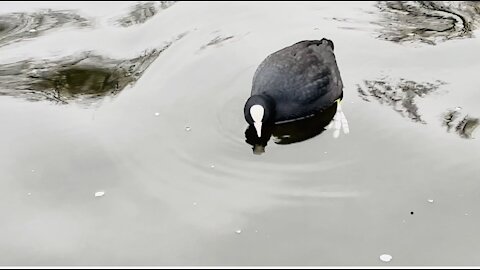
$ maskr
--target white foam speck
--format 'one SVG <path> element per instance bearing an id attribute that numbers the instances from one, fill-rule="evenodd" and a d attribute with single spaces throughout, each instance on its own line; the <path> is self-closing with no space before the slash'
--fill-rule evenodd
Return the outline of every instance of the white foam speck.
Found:
<path id="1" fill-rule="evenodd" d="M 393 257 L 391 255 L 387 254 L 383 254 L 380 256 L 380 260 L 384 262 L 389 262 L 391 261 Z"/>
<path id="2" fill-rule="evenodd" d="M 243 230 L 239 229 L 235 231 L 236 234 L 240 234 L 243 232 L 241 231 Z"/>
<path id="3" fill-rule="evenodd" d="M 105 195 L 105 192 L 103 191 L 99 191 L 95 193 L 95 197 L 101 197 Z"/>

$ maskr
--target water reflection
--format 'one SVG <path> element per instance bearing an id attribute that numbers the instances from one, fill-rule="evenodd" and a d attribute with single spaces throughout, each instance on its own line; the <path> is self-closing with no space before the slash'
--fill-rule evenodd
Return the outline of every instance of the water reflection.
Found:
<path id="1" fill-rule="evenodd" d="M 296 121 L 273 125 L 265 125 L 262 130 L 262 134 L 261 138 L 258 137 L 255 129 L 251 124 L 245 132 L 246 142 L 252 146 L 254 154 L 261 154 L 265 152 L 265 149 L 272 135 L 276 144 L 284 145 L 296 143 L 310 139 L 323 133 L 334 117 L 337 111 L 337 103 L 335 103 L 325 110 L 311 117 L 302 120 Z"/>
<path id="2" fill-rule="evenodd" d="M 439 87 L 446 83 L 438 80 L 433 83 L 429 82 L 417 82 L 409 80 L 401 79 L 397 82 L 393 81 L 387 77 L 375 80 L 364 80 L 362 85 L 357 85 L 357 92 L 362 99 L 368 102 L 376 99 L 380 104 L 384 104 L 390 106 L 403 117 L 407 117 L 413 121 L 425 124 L 425 122 L 419 113 L 416 103 L 416 98 L 422 98 L 431 93 L 439 89 Z"/>
<path id="3" fill-rule="evenodd" d="M 154 16 L 160 11 L 168 8 L 178 1 L 156 1 L 150 2 L 140 3 L 134 6 L 128 14 L 123 17 L 118 19 L 117 21 L 121 26 L 125 27 L 129 27 L 133 25 L 145 23 L 146 21 L 150 19 Z"/>
<path id="4" fill-rule="evenodd" d="M 87 53 L 87 54 L 55 61 L 39 62 L 24 61 L 0 66 L 0 95 L 25 98 L 30 101 L 37 101 L 46 100 L 58 103 L 65 104 L 75 101 L 88 104 L 106 96 L 117 94 L 129 84 L 137 80 L 146 68 L 158 55 L 160 51 L 155 50 L 133 59 L 123 60 L 108 59 L 104 57 Z"/>
<path id="5" fill-rule="evenodd" d="M 418 107 L 416 103 L 416 98 L 422 98 L 438 90 L 446 82 L 438 81 L 433 83 L 429 82 L 417 82 L 409 80 L 401 79 L 397 82 L 391 82 L 393 80 L 386 78 L 375 80 L 364 80 L 363 85 L 357 85 L 357 90 L 360 97 L 365 101 L 369 102 L 373 100 L 377 100 L 381 104 L 390 106 L 401 115 L 410 119 L 415 122 L 425 124 L 427 124 L 422 118 L 418 111 Z M 455 131 L 460 137 L 468 139 L 473 138 L 473 133 L 480 124 L 480 120 L 476 118 L 461 113 L 461 107 L 447 110 L 443 115 L 442 120 L 442 125 L 446 127 L 448 132 Z"/>
<path id="6" fill-rule="evenodd" d="M 217 36 L 209 42 L 201 47 L 200 49 L 204 49 L 210 46 L 218 45 L 219 44 L 223 42 L 231 39 L 235 37 L 233 36 L 224 36 L 218 35 L 220 36 Z"/>
<path id="7" fill-rule="evenodd" d="M 108 96 L 115 96 L 128 86 L 136 82 L 155 59 L 164 51 L 172 45 L 174 40 L 160 48 L 147 51 L 137 57 L 130 59 L 112 59 L 89 52 L 57 60 L 27 60 L 15 63 L 0 65 L 0 96 L 8 96 L 22 98 L 31 101 L 49 101 L 59 104 L 77 103 L 85 105 L 91 105 Z M 181 39 L 185 34 L 177 36 L 176 41 Z"/>
<path id="8" fill-rule="evenodd" d="M 32 13 L 13 13 L 0 15 L 0 47 L 8 45 L 22 40 L 36 37 L 51 29 L 69 25 L 74 26 L 83 27 L 91 25 L 88 20 L 78 15 L 71 11 L 65 11 L 67 10 L 59 11 L 45 10 Z"/>
<path id="9" fill-rule="evenodd" d="M 381 12 L 379 21 L 375 23 L 381 26 L 379 38 L 398 43 L 409 42 L 420 42 L 433 45 L 443 41 L 460 38 L 468 38 L 473 36 L 473 30 L 477 28 L 480 22 L 480 3 L 476 1 L 380 1 L 375 5 Z"/>
<path id="10" fill-rule="evenodd" d="M 457 108 L 455 109 L 451 109 L 444 113 L 443 118 L 443 126 L 447 127 L 447 132 L 455 131 L 460 137 L 467 139 L 472 139 L 474 132 L 480 124 L 480 120 L 478 118 L 474 118 L 467 115 L 462 116 L 461 108 Z"/>

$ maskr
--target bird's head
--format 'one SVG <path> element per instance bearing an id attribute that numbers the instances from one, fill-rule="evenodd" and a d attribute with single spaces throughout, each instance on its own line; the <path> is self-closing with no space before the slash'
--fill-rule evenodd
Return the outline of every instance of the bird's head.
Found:
<path id="1" fill-rule="evenodd" d="M 244 108 L 244 113 L 246 121 L 251 125 L 255 127 L 258 137 L 260 138 L 262 134 L 262 126 L 265 124 L 274 122 L 275 107 L 275 103 L 273 99 L 266 95 L 252 95 L 247 101 Z"/>

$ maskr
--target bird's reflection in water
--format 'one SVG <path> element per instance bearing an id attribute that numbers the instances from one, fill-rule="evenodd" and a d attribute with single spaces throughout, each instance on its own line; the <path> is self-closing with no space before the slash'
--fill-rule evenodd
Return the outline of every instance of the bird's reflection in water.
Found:
<path id="1" fill-rule="evenodd" d="M 337 101 L 332 106 L 310 117 L 300 120 L 284 123 L 272 125 L 265 125 L 262 129 L 262 134 L 261 138 L 258 137 L 255 129 L 251 124 L 245 132 L 246 142 L 252 146 L 253 153 L 259 155 L 265 152 L 265 149 L 272 135 L 276 144 L 284 145 L 301 142 L 312 138 L 319 135 L 327 129 L 327 127 L 334 118 L 337 112 Z"/>

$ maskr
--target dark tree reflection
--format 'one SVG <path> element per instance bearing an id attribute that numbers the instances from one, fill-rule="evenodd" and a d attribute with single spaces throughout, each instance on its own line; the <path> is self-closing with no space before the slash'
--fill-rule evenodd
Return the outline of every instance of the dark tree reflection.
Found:
<path id="1" fill-rule="evenodd" d="M 364 80 L 363 85 L 357 85 L 357 90 L 360 97 L 364 100 L 368 102 L 375 100 L 381 104 L 386 105 L 391 107 L 403 117 L 407 117 L 413 121 L 425 124 L 425 122 L 420 115 L 416 101 L 417 98 L 422 98 L 437 90 L 440 86 L 446 84 L 440 80 L 433 83 L 427 82 L 421 82 L 421 83 L 409 80 L 401 79 L 397 82 L 393 81 L 388 78 L 383 78 L 376 80 Z"/>
<path id="2" fill-rule="evenodd" d="M 440 42 L 455 39 L 473 37 L 473 32 L 480 24 L 480 1 L 380 1 L 375 5 L 380 11 L 380 19 L 375 24 L 381 26 L 379 38 L 398 43 L 407 42 L 420 42 L 434 45 Z"/>
<path id="3" fill-rule="evenodd" d="M 426 124 L 419 112 L 416 102 L 417 98 L 423 98 L 436 91 L 446 83 L 439 81 L 433 83 L 429 82 L 417 82 L 409 80 L 401 79 L 396 82 L 387 78 L 374 80 L 364 80 L 363 85 L 357 85 L 357 90 L 360 97 L 365 101 L 370 102 L 375 100 L 380 104 L 390 106 L 402 116 L 418 123 Z M 454 132 L 463 138 L 469 139 L 473 138 L 473 133 L 480 124 L 480 119 L 461 113 L 461 108 L 448 109 L 442 116 L 442 125 L 446 127 L 448 132 Z"/>
<path id="4" fill-rule="evenodd" d="M 128 27 L 133 25 L 145 23 L 146 21 L 150 19 L 154 16 L 160 11 L 168 8 L 178 1 L 152 1 L 136 4 L 127 15 L 120 17 L 117 21 L 120 25 L 124 27 Z"/>
<path id="5" fill-rule="evenodd" d="M 182 34 L 161 48 L 150 50 L 137 57 L 129 59 L 110 59 L 90 52 L 56 60 L 29 60 L 13 63 L 0 65 L 0 96 L 7 96 L 25 99 L 31 101 L 49 101 L 59 104 L 77 103 L 87 105 L 93 104 L 107 96 L 115 96 L 128 86 L 136 82 L 150 65 L 164 51 L 172 45 L 174 41 L 181 39 L 186 34 Z"/>
<path id="6" fill-rule="evenodd" d="M 88 20 L 76 14 L 72 11 L 61 11 L 43 10 L 38 12 L 28 13 L 9 13 L 0 15 L 0 47 L 4 46 L 27 39 L 36 37 L 49 30 L 65 26 L 70 26 L 85 27 L 90 25 Z"/>
<path id="7" fill-rule="evenodd" d="M 464 138 L 469 139 L 473 138 L 473 134 L 474 132 L 480 124 L 480 120 L 478 118 L 474 118 L 468 115 L 462 115 L 460 107 L 455 109 L 449 109 L 443 116 L 443 124 L 447 129 L 448 133 L 453 131 L 457 133 L 460 137 Z"/>

